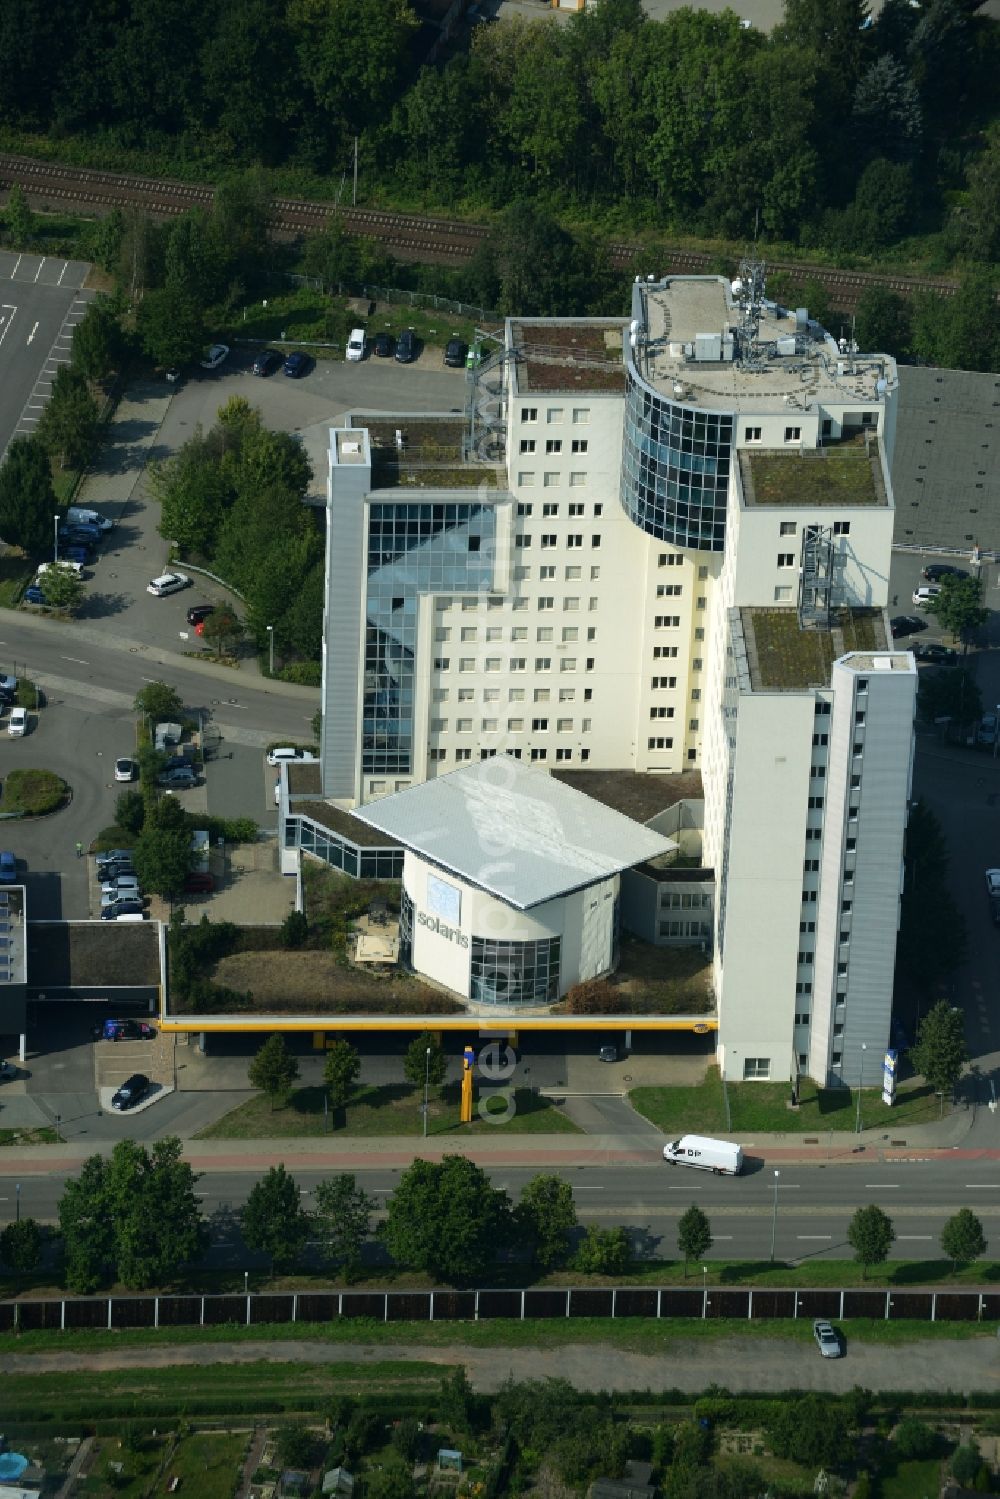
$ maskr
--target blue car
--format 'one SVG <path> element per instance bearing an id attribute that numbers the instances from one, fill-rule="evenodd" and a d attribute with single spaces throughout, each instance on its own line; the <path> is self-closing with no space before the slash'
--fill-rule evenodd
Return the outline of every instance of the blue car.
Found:
<path id="1" fill-rule="evenodd" d="M 17 876 L 15 854 L 10 851 L 0 851 L 0 884 L 10 884 L 16 882 Z"/>
<path id="2" fill-rule="evenodd" d="M 309 359 L 307 355 L 296 350 L 285 358 L 283 369 L 285 376 L 292 378 L 298 378 L 305 374 L 309 366 Z"/>
<path id="3" fill-rule="evenodd" d="M 85 566 L 90 565 L 92 561 L 92 555 L 89 547 L 74 544 L 62 549 L 61 556 L 62 560 L 77 562 Z"/>
<path id="4" fill-rule="evenodd" d="M 41 606 L 45 606 L 47 601 L 41 589 L 33 585 L 26 588 L 24 592 L 23 598 L 26 603 Z"/>

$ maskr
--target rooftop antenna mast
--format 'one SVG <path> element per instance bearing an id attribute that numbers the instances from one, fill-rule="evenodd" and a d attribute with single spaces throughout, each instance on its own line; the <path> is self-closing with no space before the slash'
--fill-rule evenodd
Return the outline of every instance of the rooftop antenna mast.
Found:
<path id="1" fill-rule="evenodd" d="M 754 248 L 742 258 L 739 267 L 738 278 L 733 287 L 739 308 L 738 337 L 738 363 L 745 371 L 763 370 L 767 356 L 759 338 L 761 316 L 766 290 L 765 264 L 757 254 L 755 228 Z"/>

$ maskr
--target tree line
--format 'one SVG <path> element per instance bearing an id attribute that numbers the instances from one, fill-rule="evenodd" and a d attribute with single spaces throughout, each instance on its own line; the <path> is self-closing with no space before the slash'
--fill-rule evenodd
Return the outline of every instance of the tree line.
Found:
<path id="1" fill-rule="evenodd" d="M 226 0 L 214 8 L 177 0 L 153 9 L 135 0 L 57 16 L 36 0 L 0 13 L 0 122 L 16 131 L 45 131 L 51 140 L 84 135 L 113 154 L 205 161 L 216 168 L 253 162 L 339 176 L 348 168 L 357 137 L 364 172 L 437 205 L 463 201 L 496 209 L 522 196 L 597 213 L 619 208 L 636 224 L 711 235 L 765 234 L 850 253 L 878 251 L 910 234 L 940 230 L 948 248 L 985 263 L 998 258 L 1000 141 L 986 132 L 995 113 L 993 84 L 1000 52 L 997 26 L 978 13 L 983 0 L 932 0 L 920 7 L 888 0 L 872 24 L 865 0 L 786 0 L 784 22 L 768 35 L 740 23 L 737 14 L 682 10 L 651 21 L 638 0 L 603 0 L 561 24 L 550 18 L 475 27 L 471 41 L 433 65 L 414 62 L 418 17 L 409 0 L 321 0 Z"/>

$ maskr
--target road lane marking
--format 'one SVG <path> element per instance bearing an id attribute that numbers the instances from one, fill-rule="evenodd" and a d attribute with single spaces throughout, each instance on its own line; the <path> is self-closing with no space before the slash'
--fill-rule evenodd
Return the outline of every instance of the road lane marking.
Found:
<path id="1" fill-rule="evenodd" d="M 798 1240 L 802 1241 L 807 1240 L 830 1240 L 833 1236 L 829 1234 L 820 1234 L 800 1235 L 802 1234 L 796 1236 Z"/>
<path id="2" fill-rule="evenodd" d="M 40 325 L 38 321 L 36 321 L 26 341 L 29 346 L 31 344 L 37 332 Z"/>
<path id="3" fill-rule="evenodd" d="M 573 1190 L 577 1191 L 596 1190 L 605 1190 L 605 1186 L 589 1185 L 581 1185 L 573 1184 Z"/>
<path id="4" fill-rule="evenodd" d="M 88 665 L 90 663 L 80 658 L 76 658 L 69 656 L 62 656 L 60 659 L 72 662 L 76 664 Z"/>
<path id="5" fill-rule="evenodd" d="M 929 1241 L 933 1239 L 933 1235 L 897 1235 L 897 1241 Z"/>
<path id="6" fill-rule="evenodd" d="M 47 258 L 48 257 L 43 256 L 40 262 L 33 281 L 37 284 L 43 267 Z"/>
<path id="7" fill-rule="evenodd" d="M 866 1183 L 865 1186 L 866 1190 L 875 1189 L 879 1189 L 883 1190 L 888 1189 L 898 1189 L 901 1184 L 895 1183 Z"/>
<path id="8" fill-rule="evenodd" d="M 1000 1183 L 974 1183 L 970 1184 L 966 1184 L 966 1190 L 993 1189 L 1000 1189 Z"/>

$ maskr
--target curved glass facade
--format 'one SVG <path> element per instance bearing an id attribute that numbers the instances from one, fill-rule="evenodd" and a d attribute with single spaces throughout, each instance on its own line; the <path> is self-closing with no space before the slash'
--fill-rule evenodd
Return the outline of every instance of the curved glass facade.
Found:
<path id="1" fill-rule="evenodd" d="M 640 380 L 629 362 L 627 366 L 621 487 L 621 506 L 637 526 L 655 538 L 684 547 L 708 551 L 724 550 L 726 508 L 734 422 L 733 413 L 711 412 L 670 400 Z"/>
<path id="2" fill-rule="evenodd" d="M 470 998 L 479 1004 L 504 1006 L 549 1004 L 558 999 L 561 943 L 560 937 L 524 942 L 490 940 L 473 936 L 471 948 L 471 975 Z"/>

